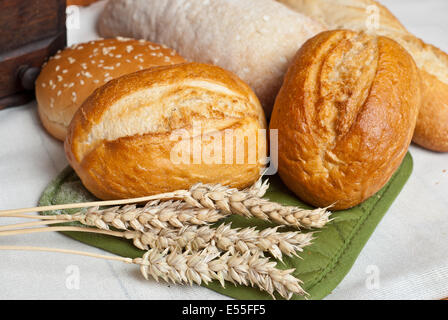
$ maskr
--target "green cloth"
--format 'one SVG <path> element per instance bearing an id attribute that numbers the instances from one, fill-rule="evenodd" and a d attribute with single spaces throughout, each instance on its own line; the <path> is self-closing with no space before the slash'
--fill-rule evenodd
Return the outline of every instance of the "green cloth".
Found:
<path id="1" fill-rule="evenodd" d="M 321 299 L 330 294 L 348 273 L 365 244 L 384 215 L 405 184 L 412 171 L 413 164 L 412 157 L 408 153 L 399 169 L 384 188 L 362 204 L 352 209 L 337 212 L 332 215 L 333 220 L 326 227 L 315 234 L 315 239 L 312 245 L 308 247 L 297 257 L 284 257 L 284 263 L 278 262 L 277 268 L 296 268 L 294 275 L 304 282 L 303 287 L 309 294 L 308 299 Z M 74 171 L 70 168 L 66 168 L 59 175 L 45 190 L 39 202 L 41 206 L 98 200 L 86 190 Z M 142 255 L 143 251 L 135 248 L 130 241 L 103 235 L 74 232 L 64 232 L 65 235 L 92 246 L 97 247 L 118 255 L 134 258 Z M 239 299 L 270 299 L 270 296 L 254 288 L 238 286 L 228 283 L 224 289 L 217 282 L 213 282 L 206 287 L 228 296 Z M 288 205 L 307 207 L 294 196 L 282 183 L 278 177 L 271 177 L 270 182 L 270 187 L 265 197 L 273 201 Z M 272 225 L 257 219 L 248 219 L 238 216 L 233 216 L 219 222 L 232 222 L 233 227 L 255 226 L 259 228 L 264 228 Z M 72 214 L 80 209 L 70 209 L 72 210 L 46 212 L 42 214 L 56 214 L 67 213 Z M 303 299 L 304 297 L 294 296 L 294 299 Z"/>

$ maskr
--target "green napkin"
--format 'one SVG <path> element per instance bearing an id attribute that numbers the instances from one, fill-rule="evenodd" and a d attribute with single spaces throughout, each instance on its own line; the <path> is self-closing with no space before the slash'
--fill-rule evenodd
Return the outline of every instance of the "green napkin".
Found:
<path id="1" fill-rule="evenodd" d="M 342 280 L 351 268 L 365 244 L 384 215 L 405 184 L 412 171 L 413 163 L 411 155 L 408 153 L 401 166 L 383 189 L 362 204 L 352 209 L 337 212 L 332 215 L 333 220 L 323 229 L 316 233 L 316 240 L 300 254 L 300 258 L 296 257 L 284 257 L 284 263 L 278 262 L 277 268 L 295 268 L 294 276 L 304 281 L 303 287 L 309 294 L 308 299 L 321 299 L 328 295 Z M 74 171 L 68 167 L 61 172 L 49 185 L 44 192 L 39 202 L 41 206 L 98 200 L 86 190 Z M 142 255 L 143 251 L 135 248 L 130 241 L 109 236 L 76 232 L 63 232 L 67 236 L 92 246 L 97 247 L 118 255 L 134 258 Z M 228 296 L 239 299 L 272 299 L 269 295 L 254 288 L 238 286 L 228 283 L 226 288 L 222 288 L 216 281 L 206 287 Z M 288 190 L 277 176 L 270 178 L 270 187 L 265 197 L 273 201 L 288 205 L 307 207 Z M 257 219 L 247 219 L 237 216 L 233 216 L 219 222 L 232 222 L 233 227 L 255 226 L 259 228 L 264 228 L 273 225 Z M 76 213 L 79 209 L 45 212 L 42 214 Z M 304 299 L 304 297 L 294 296 L 294 299 Z"/>

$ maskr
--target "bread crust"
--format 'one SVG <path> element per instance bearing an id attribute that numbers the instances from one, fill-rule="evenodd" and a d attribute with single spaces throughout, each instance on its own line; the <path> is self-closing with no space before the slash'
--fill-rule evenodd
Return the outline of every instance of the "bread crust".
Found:
<path id="1" fill-rule="evenodd" d="M 400 165 L 408 149 L 415 126 L 421 100 L 419 72 L 411 56 L 397 42 L 385 37 L 374 37 L 346 30 L 336 30 L 322 33 L 311 39 L 300 49 L 288 71 L 274 107 L 269 129 L 278 129 L 279 139 L 279 173 L 285 184 L 300 198 L 311 205 L 322 207 L 333 205 L 334 210 L 346 209 L 358 205 L 381 189 Z"/>
<path id="2" fill-rule="evenodd" d="M 72 46 L 59 52 L 45 64 L 36 82 L 36 97 L 38 104 L 38 111 L 43 125 L 48 132 L 56 138 L 63 141 L 66 135 L 67 128 L 74 114 L 81 104 L 94 90 L 113 78 L 145 68 L 156 66 L 182 63 L 186 61 L 172 50 L 150 42 L 123 38 L 115 39 L 102 39 Z"/>
<path id="3" fill-rule="evenodd" d="M 65 143 L 65 148 L 68 160 L 80 177 L 87 189 L 101 199 L 117 199 L 143 196 L 182 189 L 186 189 L 196 183 L 219 183 L 239 188 L 244 188 L 254 183 L 259 177 L 266 155 L 266 135 L 258 130 L 267 128 L 263 110 L 257 98 L 250 88 L 236 76 L 220 68 L 203 64 L 188 63 L 174 66 L 158 67 L 126 75 L 111 81 L 97 90 L 87 99 L 76 113 L 70 126 Z M 190 163 L 173 162 L 172 153 L 180 140 L 172 138 L 173 133 L 183 131 L 186 135 L 184 142 L 193 144 L 195 138 L 202 134 L 201 148 L 212 143 L 203 137 L 223 132 L 228 129 L 239 130 L 240 135 L 257 136 L 255 144 L 245 143 L 243 150 L 246 156 L 252 151 L 257 151 L 257 158 L 253 164 L 247 156 L 242 163 L 210 163 L 203 161 L 196 163 L 189 155 Z M 195 122 L 201 126 L 201 132 L 194 132 Z M 230 150 L 222 150 L 222 157 Z M 230 151 L 235 153 L 236 143 Z"/>
<path id="4" fill-rule="evenodd" d="M 427 149 L 440 152 L 448 152 L 448 54 L 412 35 L 389 10 L 374 0 L 276 0 L 295 10 L 308 15 L 325 23 L 332 29 L 341 28 L 359 31 L 367 31 L 373 34 L 386 36 L 396 41 L 406 49 L 413 57 L 421 73 L 422 83 L 422 104 L 413 138 L 414 142 Z M 379 28 L 368 28 L 366 24 L 369 13 L 366 9 L 370 6 L 374 6 L 379 9 Z"/>

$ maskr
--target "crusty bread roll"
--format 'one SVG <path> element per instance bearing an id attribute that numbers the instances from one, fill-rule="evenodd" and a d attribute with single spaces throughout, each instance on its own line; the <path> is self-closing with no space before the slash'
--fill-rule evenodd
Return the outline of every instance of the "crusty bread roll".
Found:
<path id="1" fill-rule="evenodd" d="M 415 126 L 421 100 L 420 76 L 412 57 L 397 42 L 385 37 L 375 37 L 351 31 L 337 30 L 324 32 L 306 42 L 297 54 L 289 69 L 276 101 L 270 124 L 270 129 L 278 129 L 279 174 L 286 185 L 302 199 L 312 205 L 322 207 L 332 205 L 335 210 L 350 208 L 360 203 L 381 189 L 400 165 L 408 149 Z"/>
<path id="2" fill-rule="evenodd" d="M 65 140 L 67 128 L 75 112 L 86 98 L 96 89 L 112 79 L 122 75 L 155 66 L 168 65 L 185 62 L 185 60 L 170 49 L 144 40 L 119 38 L 115 39 L 98 40 L 75 45 L 60 52 L 49 60 L 42 70 L 36 82 L 36 97 L 38 104 L 38 111 L 42 122 L 47 131 L 59 140 Z"/>
<path id="3" fill-rule="evenodd" d="M 448 152 L 448 55 L 434 46 L 425 43 L 408 32 L 391 12 L 374 0 L 276 0 L 298 11 L 328 24 L 331 29 L 341 28 L 359 31 L 368 31 L 375 34 L 390 37 L 407 49 L 413 57 L 421 73 L 423 91 L 422 104 L 413 139 L 414 142 L 430 150 L 442 152 Z M 374 22 L 375 8 L 378 8 L 379 18 L 378 29 L 370 22 Z"/>
<path id="4" fill-rule="evenodd" d="M 259 178 L 266 156 L 266 129 L 266 121 L 262 107 L 250 87 L 233 74 L 218 67 L 202 64 L 190 63 L 144 70 L 115 79 L 95 91 L 84 103 L 76 113 L 71 123 L 65 143 L 67 158 L 89 191 L 101 199 L 115 199 L 144 196 L 181 189 L 186 189 L 196 183 L 219 183 L 239 188 L 243 188 L 253 184 Z"/>
<path id="5" fill-rule="evenodd" d="M 164 44 L 176 50 L 183 56 L 192 61 L 214 64 L 235 73 L 253 88 L 269 116 L 277 93 L 281 85 L 284 74 L 293 56 L 304 41 L 325 29 L 323 25 L 303 15 L 299 14 L 272 0 L 161 0 L 109 0 L 99 19 L 99 31 L 102 36 L 107 37 L 122 35 L 141 38 Z"/>

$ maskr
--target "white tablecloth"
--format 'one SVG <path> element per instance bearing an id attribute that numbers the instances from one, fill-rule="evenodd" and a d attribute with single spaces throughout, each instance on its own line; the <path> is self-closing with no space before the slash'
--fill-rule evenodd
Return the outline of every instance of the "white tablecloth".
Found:
<path id="1" fill-rule="evenodd" d="M 368 242 L 351 271 L 338 287 L 327 299 L 440 299 L 448 296 L 448 154 L 438 154 L 423 150 L 416 146 L 411 146 L 415 167 L 411 178 Z M 18 252 L 0 252 L 0 298 L 23 299 L 91 299 L 223 299 L 226 297 L 200 287 L 184 287 L 145 281 L 134 266 L 82 257 L 57 254 Z M 42 129 L 36 111 L 35 102 L 25 106 L 0 111 L 0 209 L 34 206 L 44 188 L 67 164 L 61 143 L 52 138 Z M 382 0 L 414 34 L 448 52 L 448 21 L 446 17 L 448 10 L 448 0 Z M 101 251 L 87 246 L 56 233 L 0 238 L 0 245 L 28 245 L 67 248 L 102 253 Z M 81 10 L 80 30 L 69 30 L 69 43 L 95 39 L 94 21 L 102 3 Z M 15 218 L 0 219 L 0 224 L 18 222 Z M 372 286 L 370 281 L 375 274 L 379 281 Z"/>

